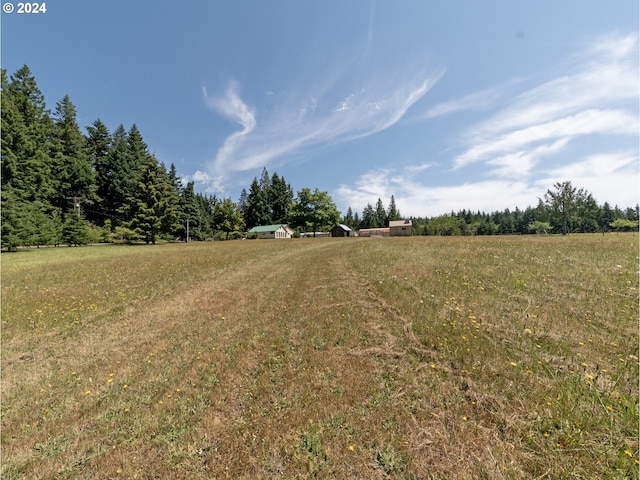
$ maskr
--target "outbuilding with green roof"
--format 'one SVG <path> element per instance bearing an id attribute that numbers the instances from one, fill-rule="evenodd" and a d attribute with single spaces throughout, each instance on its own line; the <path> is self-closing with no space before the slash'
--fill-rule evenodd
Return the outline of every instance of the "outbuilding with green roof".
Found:
<path id="1" fill-rule="evenodd" d="M 278 224 L 274 225 L 257 226 L 250 229 L 248 233 L 256 234 L 257 239 L 280 238 L 292 238 L 294 231 L 286 224 Z"/>

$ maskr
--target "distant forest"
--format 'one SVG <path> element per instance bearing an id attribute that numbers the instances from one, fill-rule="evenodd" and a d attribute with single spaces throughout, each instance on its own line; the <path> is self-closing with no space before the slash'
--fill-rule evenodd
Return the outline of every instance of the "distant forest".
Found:
<path id="1" fill-rule="evenodd" d="M 95 242 L 126 242 L 189 239 L 198 240 L 238 238 L 254 226 L 289 222 L 300 231 L 310 228 L 327 231 L 339 221 L 354 229 L 387 226 L 389 221 L 403 218 L 392 196 L 386 208 L 380 198 L 375 205 L 368 204 L 361 214 L 350 209 L 341 217 L 327 192 L 303 188 L 295 198 L 290 183 L 276 173 L 270 174 L 265 169 L 240 196 L 237 202 L 195 192 L 193 181 L 183 184 L 172 163 L 168 168 L 151 153 L 136 125 L 126 128 L 121 124 L 111 133 L 99 118 L 81 132 L 76 119 L 76 108 L 67 95 L 58 102 L 53 112 L 47 109 L 45 100 L 29 68 L 25 65 L 8 78 L 6 70 L 1 71 L 1 127 L 2 135 L 1 158 L 1 248 L 12 250 L 19 246 L 56 245 L 80 245 Z M 586 190 L 574 188 L 569 181 L 553 185 L 535 207 L 488 213 L 465 210 L 431 218 L 412 217 L 414 233 L 422 235 L 472 235 L 595 232 L 638 229 L 639 205 L 623 210 L 606 202 L 600 206 Z"/>

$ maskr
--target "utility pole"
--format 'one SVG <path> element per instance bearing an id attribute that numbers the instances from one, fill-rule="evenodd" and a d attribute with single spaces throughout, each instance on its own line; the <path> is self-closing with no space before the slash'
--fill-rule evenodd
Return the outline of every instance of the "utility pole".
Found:
<path id="1" fill-rule="evenodd" d="M 186 242 L 189 243 L 189 220 L 187 217 L 186 230 Z"/>

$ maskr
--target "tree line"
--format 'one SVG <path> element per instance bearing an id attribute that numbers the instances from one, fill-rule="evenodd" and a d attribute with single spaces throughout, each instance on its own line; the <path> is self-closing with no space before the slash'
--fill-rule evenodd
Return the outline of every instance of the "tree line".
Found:
<path id="1" fill-rule="evenodd" d="M 325 192 L 303 188 L 295 198 L 290 184 L 275 172 L 271 177 L 265 168 L 259 181 L 256 177 L 248 190 L 244 189 L 238 202 L 195 192 L 193 181 L 183 184 L 173 163 L 168 168 L 151 153 L 136 124 L 127 129 L 121 124 L 112 133 L 99 118 L 88 126 L 84 135 L 76 120 L 76 108 L 67 95 L 57 103 L 54 113 L 47 109 L 45 100 L 29 67 L 25 65 L 8 78 L 6 70 L 1 71 L 2 144 L 1 153 L 2 248 L 13 249 L 18 246 L 47 245 L 79 245 L 91 242 L 138 241 L 154 244 L 159 239 L 190 239 L 237 238 L 245 231 L 257 225 L 289 223 L 300 229 L 318 229 L 338 222 L 339 214 L 330 196 Z"/>
<path id="2" fill-rule="evenodd" d="M 111 133 L 99 118 L 86 128 L 87 133 L 83 134 L 78 126 L 75 107 L 67 95 L 57 103 L 54 113 L 47 109 L 44 98 L 29 68 L 25 65 L 9 77 L 4 69 L 1 73 L 2 145 L 1 154 L 2 192 L 2 247 L 10 249 L 26 245 L 77 245 L 95 241 L 142 241 L 155 244 L 158 239 L 186 237 L 187 233 L 197 239 L 229 234 L 244 228 L 244 221 L 237 204 L 229 200 L 195 193 L 193 181 L 183 185 L 173 164 L 168 168 L 152 154 L 135 123 L 127 129 L 121 124 Z"/>
<path id="3" fill-rule="evenodd" d="M 99 118 L 88 126 L 84 135 L 77 123 L 75 107 L 67 95 L 57 103 L 54 112 L 50 111 L 30 69 L 25 65 L 9 77 L 5 70 L 1 71 L 2 146 L 1 151 L 1 236 L 3 248 L 37 245 L 79 245 L 91 242 L 140 241 L 153 244 L 159 239 L 192 239 L 237 238 L 254 226 L 285 223 L 301 231 L 326 231 L 341 222 L 354 229 L 384 227 L 391 221 L 403 218 L 392 196 L 386 209 L 380 197 L 375 205 L 367 204 L 361 215 L 349 208 L 343 218 L 327 192 L 303 188 L 295 194 L 285 178 L 264 168 L 260 178 L 254 178 L 248 190 L 243 188 L 238 201 L 195 192 L 194 182 L 182 183 L 173 164 L 167 167 L 151 153 L 136 124 L 127 129 L 121 124 L 112 133 Z M 638 228 L 638 206 L 623 211 L 606 203 L 600 207 L 588 192 L 563 181 L 548 191 L 535 208 L 490 213 L 463 211 L 430 218 L 412 217 L 415 234 L 437 235 L 589 232 Z"/>
<path id="4" fill-rule="evenodd" d="M 607 202 L 599 206 L 593 195 L 583 188 L 574 187 L 570 181 L 558 182 L 541 197 L 535 207 L 530 206 L 523 210 L 518 208 L 488 213 L 464 209 L 460 211 L 432 217 L 411 217 L 414 234 L 447 236 L 462 235 L 535 234 L 554 233 L 560 234 L 605 232 L 614 231 L 636 231 L 639 225 L 640 207 L 620 209 L 617 205 L 613 207 Z M 349 209 L 342 219 L 343 223 L 354 229 L 382 227 L 387 226 L 389 221 L 402 218 L 395 205 L 395 200 L 393 195 L 386 211 L 380 197 L 374 209 L 370 204 L 365 207 L 361 216 Z"/>

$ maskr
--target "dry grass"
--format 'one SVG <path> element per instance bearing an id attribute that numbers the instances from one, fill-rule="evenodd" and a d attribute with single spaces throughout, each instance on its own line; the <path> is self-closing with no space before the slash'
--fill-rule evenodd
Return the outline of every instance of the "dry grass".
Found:
<path id="1" fill-rule="evenodd" d="M 2 255 L 2 478 L 488 478 L 638 478 L 638 237 L 629 235 L 608 236 L 367 239 L 333 239 L 230 242 L 149 247 L 104 247 L 31 251 Z"/>

